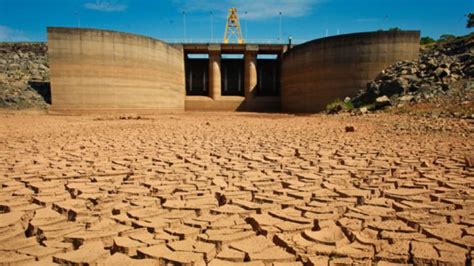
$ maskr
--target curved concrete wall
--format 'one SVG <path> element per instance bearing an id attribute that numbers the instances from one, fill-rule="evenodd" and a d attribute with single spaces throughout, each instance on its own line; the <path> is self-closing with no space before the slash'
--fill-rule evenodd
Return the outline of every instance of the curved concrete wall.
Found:
<path id="1" fill-rule="evenodd" d="M 159 110 L 180 111 L 184 110 L 185 96 L 184 65 L 182 47 L 171 46 L 158 40 L 142 36 L 124 33 L 91 29 L 67 28 L 48 28 L 48 51 L 50 70 L 52 101 L 52 110 L 60 111 L 115 110 Z"/>
<path id="2" fill-rule="evenodd" d="M 297 46 L 285 53 L 282 61 L 281 88 L 282 109 L 287 112 L 315 112 L 324 110 L 326 105 L 337 98 L 351 97 L 356 95 L 359 90 L 366 87 L 367 82 L 375 78 L 380 71 L 398 61 L 416 59 L 419 52 L 419 31 L 402 31 L 400 32 L 379 32 L 359 33 L 330 37 L 316 40 Z"/>

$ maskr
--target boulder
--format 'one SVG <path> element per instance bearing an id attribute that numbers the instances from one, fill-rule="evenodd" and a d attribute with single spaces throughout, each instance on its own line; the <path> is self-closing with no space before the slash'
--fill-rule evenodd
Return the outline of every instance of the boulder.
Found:
<path id="1" fill-rule="evenodd" d="M 403 78 L 396 78 L 396 79 L 386 83 L 382 83 L 380 87 L 380 94 L 390 96 L 396 94 L 401 94 L 407 91 L 409 87 L 409 84 L 407 80 Z"/>
<path id="2" fill-rule="evenodd" d="M 21 69 L 21 68 L 20 64 L 14 63 L 13 63 L 8 66 L 8 70 L 12 71 L 16 71 Z"/>
<path id="3" fill-rule="evenodd" d="M 386 95 L 376 98 L 375 105 L 377 109 L 380 109 L 391 105 L 391 102 L 389 98 Z"/>
<path id="4" fill-rule="evenodd" d="M 399 100 L 405 102 L 409 102 L 413 100 L 414 98 L 414 96 L 410 95 L 405 95 L 401 97 L 400 96 Z"/>
<path id="5" fill-rule="evenodd" d="M 435 71 L 436 72 L 434 72 L 437 77 L 442 78 L 449 76 L 451 72 L 450 72 L 449 68 L 438 67 Z"/>

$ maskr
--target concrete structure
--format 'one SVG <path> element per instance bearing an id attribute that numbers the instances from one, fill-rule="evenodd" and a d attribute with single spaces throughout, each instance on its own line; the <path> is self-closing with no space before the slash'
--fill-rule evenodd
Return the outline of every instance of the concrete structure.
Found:
<path id="1" fill-rule="evenodd" d="M 258 47 L 249 45 L 246 50 L 247 52 L 245 58 L 244 57 L 245 63 L 245 78 L 244 82 L 245 86 L 244 85 L 245 96 L 246 98 L 253 97 L 255 96 L 254 91 L 257 85 L 257 59 Z"/>
<path id="2" fill-rule="evenodd" d="M 331 37 L 315 40 L 295 47 L 286 53 L 282 61 L 282 74 L 281 78 L 282 88 L 282 110 L 286 112 L 315 112 L 324 110 L 326 105 L 338 98 L 343 99 L 347 96 L 352 97 L 361 89 L 365 88 L 368 81 L 373 80 L 381 70 L 399 61 L 417 59 L 419 52 L 419 31 L 403 31 L 401 32 L 380 32 L 358 33 Z"/>
<path id="3" fill-rule="evenodd" d="M 262 44 L 191 44 L 170 45 L 150 38 L 118 32 L 71 28 L 48 28 L 48 41 L 52 91 L 52 109 L 58 111 L 75 110 L 164 111 L 200 110 L 257 111 L 315 112 L 323 110 L 326 104 L 338 97 L 352 96 L 384 68 L 398 61 L 417 58 L 419 46 L 419 32 L 379 32 L 344 35 L 317 40 L 297 46 L 288 51 L 286 45 Z M 262 59 L 259 55 L 272 55 L 273 59 Z M 237 58 L 225 58 L 227 54 L 238 55 Z"/>
<path id="4" fill-rule="evenodd" d="M 264 95 L 257 93 L 258 88 L 258 77 L 257 75 L 258 63 L 257 55 L 273 55 L 277 57 L 272 61 L 279 66 L 280 58 L 287 49 L 286 45 L 264 44 L 183 44 L 183 49 L 185 57 L 185 64 L 190 66 L 194 60 L 189 58 L 189 55 L 208 55 L 208 91 L 202 91 L 201 95 L 197 95 L 188 91 L 186 98 L 185 105 L 185 110 L 199 111 L 203 110 L 210 111 L 262 111 L 273 112 L 281 110 L 281 104 L 278 89 L 275 93 L 268 95 Z M 242 69 L 240 69 L 239 59 L 223 59 L 222 55 L 242 55 Z M 226 92 L 226 86 L 229 82 L 233 82 L 232 91 Z M 186 75 L 187 84 L 189 83 L 192 69 L 188 69 Z M 232 73 L 225 71 L 227 67 L 232 70 Z M 236 85 L 240 82 L 242 86 Z M 242 87 L 242 91 L 238 90 Z M 262 90 L 267 89 L 262 87 Z"/>
<path id="5" fill-rule="evenodd" d="M 214 100 L 218 100 L 221 96 L 221 76 L 220 65 L 221 61 L 220 48 L 219 46 L 210 45 L 209 48 L 209 76 L 210 86 L 209 88 L 210 94 L 209 96 Z"/>
<path id="6" fill-rule="evenodd" d="M 160 41 L 147 37 L 117 32 L 88 29 L 66 28 L 48 28 L 48 52 L 50 68 L 52 100 L 52 111 L 103 111 L 116 110 L 125 111 L 130 110 L 137 111 L 141 110 L 152 111 L 160 110 L 173 111 L 183 111 L 185 94 L 184 83 L 184 65 L 182 48 L 174 47 Z"/>

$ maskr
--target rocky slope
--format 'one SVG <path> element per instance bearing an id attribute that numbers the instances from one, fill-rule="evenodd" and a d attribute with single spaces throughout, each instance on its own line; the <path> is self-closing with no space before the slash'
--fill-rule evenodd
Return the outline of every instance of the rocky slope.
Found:
<path id="1" fill-rule="evenodd" d="M 366 89 L 362 91 L 354 99 L 346 99 L 346 105 L 355 113 L 365 113 L 370 111 L 389 108 L 393 110 L 407 110 L 411 112 L 419 110 L 428 111 L 437 115 L 470 118 L 474 118 L 473 113 L 474 107 L 473 103 L 474 89 L 474 33 L 469 36 L 458 38 L 448 43 L 443 43 L 423 48 L 418 60 L 399 62 L 382 71 L 374 81 L 369 82 Z M 338 107 L 337 103 L 331 107 Z"/>
<path id="2" fill-rule="evenodd" d="M 49 76 L 49 69 L 47 61 L 47 47 L 45 43 L 0 43 L 0 107 L 20 109 L 27 108 L 47 108 L 50 101 Z"/>

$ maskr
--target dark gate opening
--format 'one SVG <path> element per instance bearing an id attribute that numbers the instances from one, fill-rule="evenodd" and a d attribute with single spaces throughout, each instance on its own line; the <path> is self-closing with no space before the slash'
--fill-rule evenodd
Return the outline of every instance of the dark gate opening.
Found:
<path id="1" fill-rule="evenodd" d="M 186 95 L 193 95 L 208 96 L 208 70 L 209 60 L 207 55 L 193 54 L 188 54 L 185 61 L 186 89 Z"/>
<path id="2" fill-rule="evenodd" d="M 51 87 L 50 82 L 36 81 L 28 81 L 28 85 L 33 89 L 44 99 L 46 103 L 51 104 Z"/>
<path id="3" fill-rule="evenodd" d="M 222 95 L 227 96 L 244 96 L 244 59 L 228 58 L 221 58 L 221 85 Z"/>
<path id="4" fill-rule="evenodd" d="M 266 56 L 262 58 L 257 58 L 257 73 L 258 77 L 257 88 L 257 96 L 278 96 L 280 93 L 280 61 L 278 57 L 272 58 L 272 56 Z"/>

